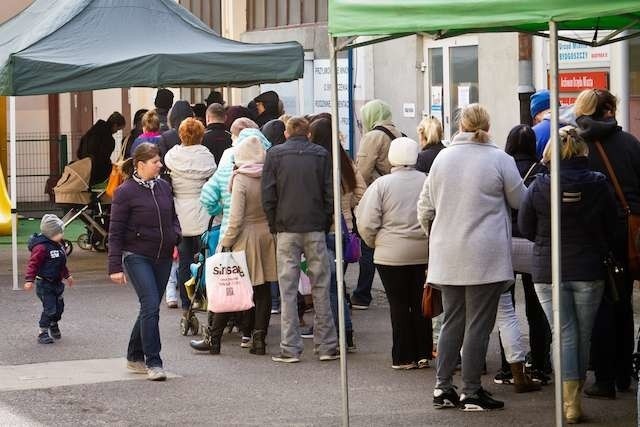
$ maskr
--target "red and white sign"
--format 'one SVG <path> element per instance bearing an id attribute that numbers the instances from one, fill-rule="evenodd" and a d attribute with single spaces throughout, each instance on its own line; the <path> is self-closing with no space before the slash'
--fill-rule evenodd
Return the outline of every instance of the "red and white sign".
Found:
<path id="1" fill-rule="evenodd" d="M 578 92 L 590 89 L 608 89 L 608 72 L 600 71 L 596 72 L 561 72 L 559 78 L 560 82 L 559 89 L 560 92 Z"/>
<path id="2" fill-rule="evenodd" d="M 569 96 L 567 97 L 560 97 L 559 100 L 561 105 L 564 106 L 570 106 L 574 104 L 577 98 L 573 96 Z"/>

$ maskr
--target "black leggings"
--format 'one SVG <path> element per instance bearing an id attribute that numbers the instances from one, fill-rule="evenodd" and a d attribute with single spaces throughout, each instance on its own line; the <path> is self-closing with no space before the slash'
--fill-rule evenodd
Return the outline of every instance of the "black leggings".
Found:
<path id="1" fill-rule="evenodd" d="M 396 266 L 376 265 L 384 287 L 390 307 L 390 313 L 393 335 L 392 359 L 394 365 L 408 364 L 432 358 L 432 331 L 431 322 L 423 316 L 421 307 L 425 275 L 426 265 L 416 265 Z"/>

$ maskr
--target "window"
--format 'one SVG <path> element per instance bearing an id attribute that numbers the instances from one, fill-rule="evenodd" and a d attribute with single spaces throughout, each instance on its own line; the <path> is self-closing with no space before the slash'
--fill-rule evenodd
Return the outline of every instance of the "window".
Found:
<path id="1" fill-rule="evenodd" d="M 450 58 L 450 99 L 452 107 L 451 135 L 458 131 L 458 115 L 462 108 L 472 103 L 478 102 L 478 46 L 463 46 L 461 47 L 451 47 L 449 52 Z"/>
<path id="2" fill-rule="evenodd" d="M 247 31 L 255 30 L 305 24 L 310 24 L 328 21 L 328 0 L 247 0 Z"/>

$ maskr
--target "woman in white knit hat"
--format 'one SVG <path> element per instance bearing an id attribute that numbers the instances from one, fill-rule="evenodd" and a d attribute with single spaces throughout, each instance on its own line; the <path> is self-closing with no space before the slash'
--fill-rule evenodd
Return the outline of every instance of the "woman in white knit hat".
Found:
<path id="1" fill-rule="evenodd" d="M 417 203 L 426 175 L 415 168 L 419 150 L 418 143 L 403 136 L 392 141 L 388 155 L 392 168 L 391 173 L 375 180 L 367 190 L 361 200 L 356 212 L 358 230 L 367 245 L 374 249 L 374 262 L 382 280 L 389 303 L 393 335 L 392 368 L 397 369 L 427 368 L 432 355 L 431 323 L 422 316 L 421 305 L 428 256 L 428 241 L 417 220 Z"/>

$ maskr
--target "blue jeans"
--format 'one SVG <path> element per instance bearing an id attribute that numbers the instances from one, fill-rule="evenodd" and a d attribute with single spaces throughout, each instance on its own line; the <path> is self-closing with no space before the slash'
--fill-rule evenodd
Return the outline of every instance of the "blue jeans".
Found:
<path id="1" fill-rule="evenodd" d="M 134 289 L 139 299 L 140 305 L 140 311 L 133 327 L 128 347 L 127 357 L 128 361 L 146 361 L 147 367 L 162 367 L 162 361 L 160 357 L 161 345 L 159 327 L 159 308 L 171 269 L 172 263 L 171 258 L 157 260 L 140 255 L 128 253 L 123 256 L 123 266 L 128 280 Z"/>
<path id="2" fill-rule="evenodd" d="M 36 279 L 36 294 L 41 301 L 43 306 L 43 311 L 39 323 L 39 327 L 43 329 L 49 328 L 51 324 L 55 324 L 60 320 L 64 310 L 64 304 L 63 293 L 66 286 L 61 282 L 53 283 L 40 279 Z"/>
<path id="3" fill-rule="evenodd" d="M 178 280 L 178 285 L 180 292 L 181 304 L 182 310 L 189 310 L 190 302 L 184 283 L 188 281 L 191 277 L 190 265 L 194 262 L 194 257 L 200 250 L 201 243 L 200 236 L 188 236 L 182 238 L 178 246 L 179 260 L 179 264 L 177 276 Z"/>
<path id="4" fill-rule="evenodd" d="M 337 285 L 335 244 L 335 234 L 331 233 L 327 235 L 327 245 L 328 255 L 330 259 L 331 269 L 330 294 L 330 302 L 334 320 L 336 331 L 340 330 L 339 329 L 338 304 L 338 289 Z M 352 332 L 353 328 L 349 306 L 345 297 L 344 301 L 345 323 L 345 332 Z"/>
<path id="5" fill-rule="evenodd" d="M 357 286 L 353 293 L 354 304 L 362 304 L 369 305 L 372 300 L 371 290 L 375 274 L 375 267 L 373 261 L 374 251 L 375 250 L 367 246 L 362 240 L 361 245 L 362 254 L 359 261 L 360 271 Z"/>
<path id="6" fill-rule="evenodd" d="M 280 297 L 280 291 L 278 282 L 271 282 L 270 286 L 271 290 L 271 301 L 272 301 L 271 305 L 272 309 L 276 310 L 280 310 L 281 306 Z"/>
<path id="7" fill-rule="evenodd" d="M 594 321 L 601 302 L 604 289 L 604 281 L 576 281 L 562 282 L 560 289 L 560 315 L 562 339 L 562 372 L 563 380 L 585 380 L 590 350 L 590 344 Z M 552 286 L 548 284 L 535 284 L 535 289 L 553 332 L 552 295 Z"/>

